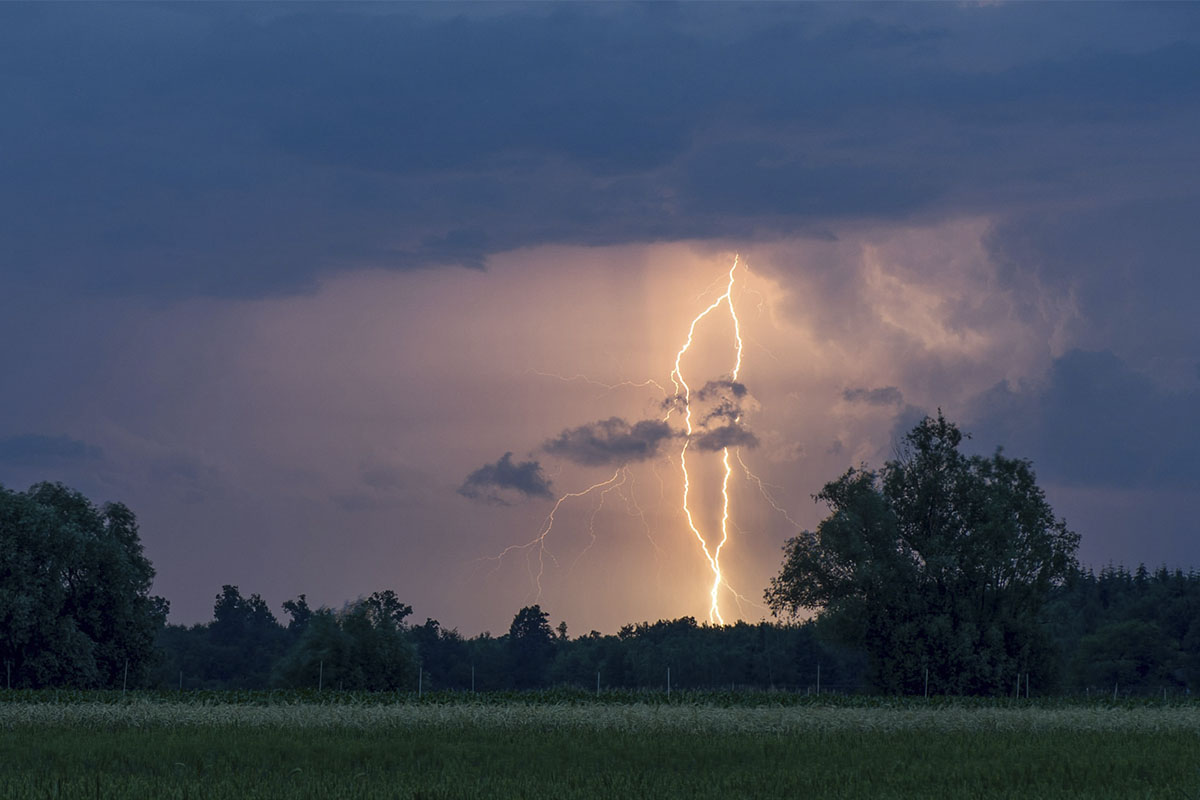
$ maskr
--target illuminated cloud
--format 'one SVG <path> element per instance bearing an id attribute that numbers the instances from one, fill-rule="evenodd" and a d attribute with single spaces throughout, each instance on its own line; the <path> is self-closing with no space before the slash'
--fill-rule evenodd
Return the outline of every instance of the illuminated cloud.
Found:
<path id="1" fill-rule="evenodd" d="M 496 463 L 484 465 L 472 472 L 458 489 L 458 493 L 471 499 L 504 505 L 509 503 L 501 494 L 511 490 L 523 496 L 547 498 L 551 497 L 551 483 L 544 475 L 540 464 L 535 460 L 513 463 L 511 452 L 506 452 Z"/>
<path id="2" fill-rule="evenodd" d="M 632 425 L 617 416 L 565 430 L 542 446 L 544 452 L 587 466 L 620 465 L 647 460 L 658 455 L 663 444 L 679 435 L 663 420 L 642 420 Z"/>

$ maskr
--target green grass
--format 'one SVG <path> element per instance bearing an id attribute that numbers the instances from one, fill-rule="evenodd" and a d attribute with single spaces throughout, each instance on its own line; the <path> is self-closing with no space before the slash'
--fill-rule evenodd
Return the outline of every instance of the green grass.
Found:
<path id="1" fill-rule="evenodd" d="M 1189 705 L 1018 707 L 1013 704 L 887 701 L 834 704 L 721 706 L 710 703 L 677 703 L 495 702 L 296 702 L 297 698 L 197 697 L 183 704 L 164 697 L 52 696 L 43 693 L 0 701 L 0 797 L 9 798 L 653 798 L 803 797 L 808 798 L 1200 798 L 1200 707 Z"/>

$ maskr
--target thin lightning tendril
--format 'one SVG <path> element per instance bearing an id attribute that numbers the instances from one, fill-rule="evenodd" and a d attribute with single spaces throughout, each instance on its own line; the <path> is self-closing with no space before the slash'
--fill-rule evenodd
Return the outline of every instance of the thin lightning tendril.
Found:
<path id="1" fill-rule="evenodd" d="M 763 497 L 774 510 L 783 516 L 794 528 L 799 529 L 804 527 L 792 517 L 787 510 L 779 505 L 767 488 L 767 484 L 760 478 L 750 470 L 741 457 L 740 448 L 735 453 L 736 457 L 744 472 L 748 480 L 752 481 L 756 483 Z"/>
<path id="2" fill-rule="evenodd" d="M 568 574 L 572 571 L 580 559 L 590 551 L 597 538 L 595 530 L 596 518 L 604 507 L 608 494 L 615 490 L 619 490 L 630 480 L 627 467 L 623 467 L 617 471 L 621 479 L 617 482 L 609 482 L 599 491 L 599 501 L 593 509 L 588 522 L 589 543 L 577 554 L 568 570 Z"/>
<path id="3" fill-rule="evenodd" d="M 546 540 L 553 528 L 556 513 L 566 500 L 585 496 L 595 491 L 614 485 L 621 477 L 623 470 L 619 467 L 609 479 L 592 485 L 582 491 L 566 493 L 557 500 L 534 538 L 523 544 L 509 546 L 498 554 L 487 559 L 497 561 L 497 570 L 505 556 L 512 552 L 520 550 L 527 552 L 537 547 L 539 571 L 533 577 L 537 590 L 536 600 L 540 601 L 542 593 L 541 581 L 545 567 L 544 560 L 548 555 L 557 565 L 557 559 L 546 549 Z"/>
<path id="4" fill-rule="evenodd" d="M 654 379 L 649 379 L 642 381 L 636 381 L 628 380 L 610 384 L 592 378 L 582 374 L 568 376 L 537 370 L 528 370 L 527 372 L 543 377 L 554 378 L 565 383 L 576 382 L 581 382 L 601 388 L 607 391 L 613 391 L 620 388 L 643 388 L 652 386 L 662 392 L 664 396 L 668 396 L 667 389 Z"/>

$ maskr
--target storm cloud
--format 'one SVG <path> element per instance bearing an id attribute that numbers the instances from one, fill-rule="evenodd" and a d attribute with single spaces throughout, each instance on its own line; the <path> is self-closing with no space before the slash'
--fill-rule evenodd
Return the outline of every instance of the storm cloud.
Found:
<path id="1" fill-rule="evenodd" d="M 1155 385 L 1149 377 L 1134 370 L 1111 352 L 1071 351 L 1055 361 L 1046 381 L 1025 385 L 1000 382 L 978 399 L 978 439 L 1004 444 L 1010 451 L 1032 458 L 1041 475 L 1056 482 L 1074 486 L 1200 488 L 1200 430 L 1194 422 L 1200 405 L 1200 388 L 1172 391 Z"/>
<path id="2" fill-rule="evenodd" d="M 545 476 L 539 463 L 535 460 L 513 463 L 511 452 L 507 452 L 493 464 L 487 464 L 470 473 L 457 492 L 467 498 L 503 505 L 508 504 L 502 493 L 511 491 L 526 497 L 551 498 L 551 483 Z"/>
<path id="3" fill-rule="evenodd" d="M 544 452 L 587 466 L 620 465 L 647 460 L 658 455 L 663 444 L 680 435 L 667 422 L 660 420 L 641 420 L 632 425 L 617 416 L 561 431 L 559 435 L 545 442 L 542 448 Z"/>
<path id="4" fill-rule="evenodd" d="M 6 136 L 2 236 L 22 281 L 120 294 L 250 296 L 310 289 L 319 277 L 364 266 L 403 269 L 453 265 L 481 268 L 493 254 L 546 243 L 587 244 L 693 238 L 828 235 L 828 226 L 850 218 L 892 219 L 966 209 L 1020 196 L 1034 183 L 1045 197 L 1114 185 L 1115 171 L 1151 168 L 1160 183 L 1186 184 L 1149 160 L 1183 152 L 1183 136 L 1158 142 L 1151 153 L 1110 163 L 1095 151 L 1129 139 L 1124 123 L 1151 108 L 1167 124 L 1185 122 L 1198 89 L 1199 46 L 1184 35 L 1196 17 L 1186 6 L 945 8 L 822 5 L 473 6 L 399 5 L 98 6 L 4 4 L 0 11 L 0 50 L 16 76 L 3 88 L 12 123 Z M 1068 29 L 1081 45 L 1077 51 L 1026 31 Z M 1078 147 L 1080 125 L 1089 128 L 1088 148 Z"/>

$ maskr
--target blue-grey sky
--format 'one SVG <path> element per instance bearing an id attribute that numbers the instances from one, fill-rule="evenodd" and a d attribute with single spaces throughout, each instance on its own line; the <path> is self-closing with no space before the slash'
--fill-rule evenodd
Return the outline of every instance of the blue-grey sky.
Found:
<path id="1" fill-rule="evenodd" d="M 810 496 L 847 466 L 889 458 L 899 431 L 939 406 L 973 435 L 972 447 L 1030 458 L 1055 508 L 1081 536 L 1084 562 L 1200 567 L 1200 321 L 1200 144 L 1200 6 L 1188 3 L 688 4 L 302 4 L 0 3 L 0 483 L 13 489 L 52 479 L 133 507 L 175 621 L 205 620 L 223 582 L 261 593 L 275 606 L 299 592 L 327 605 L 390 586 L 422 614 L 469 632 L 503 628 L 519 606 L 536 599 L 576 631 L 707 611 L 706 565 L 678 509 L 680 431 L 661 424 L 665 387 L 691 318 L 717 297 L 735 252 L 747 266 L 733 295 L 745 336 L 744 395 L 730 396 L 749 430 L 713 429 L 713 441 L 734 441 L 785 517 L 744 474 L 736 492 L 726 605 L 751 619 L 787 535 L 821 517 Z M 687 366 L 690 380 L 728 386 L 731 329 L 711 318 Z M 537 537 L 556 498 L 614 477 L 612 487 L 562 504 L 548 549 L 502 551 Z M 697 503 L 713 496 L 715 474 L 699 476 Z"/>

